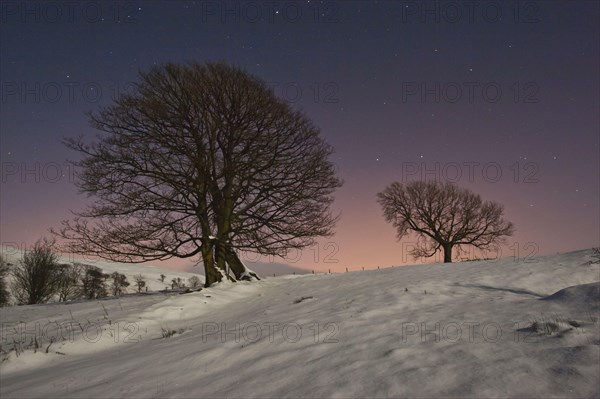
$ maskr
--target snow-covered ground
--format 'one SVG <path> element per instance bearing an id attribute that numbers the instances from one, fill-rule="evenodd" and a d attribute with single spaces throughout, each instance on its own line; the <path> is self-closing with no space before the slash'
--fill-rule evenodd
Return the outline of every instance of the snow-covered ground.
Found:
<path id="1" fill-rule="evenodd" d="M 347 398 L 370 397 L 466 397 L 477 398 L 502 397 L 598 397 L 600 393 L 600 283 L 600 265 L 589 263 L 591 250 L 535 258 L 531 263 L 511 259 L 412 266 L 351 273 L 278 277 L 250 283 L 226 283 L 194 293 L 135 296 L 87 302 L 1 308 L 3 351 L 11 351 L 0 367 L 0 396 L 33 398 L 239 397 L 332 397 Z M 52 336 L 62 336 L 48 347 Z M 21 351 L 17 358 L 14 345 Z"/>

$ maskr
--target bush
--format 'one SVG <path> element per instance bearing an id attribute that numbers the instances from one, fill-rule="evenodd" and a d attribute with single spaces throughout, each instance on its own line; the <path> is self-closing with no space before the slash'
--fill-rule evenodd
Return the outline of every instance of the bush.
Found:
<path id="1" fill-rule="evenodd" d="M 141 274 L 139 274 L 134 276 L 134 281 L 136 285 L 137 289 L 137 291 L 139 294 L 146 285 L 145 277 Z"/>
<path id="2" fill-rule="evenodd" d="M 36 304 L 48 302 L 58 291 L 60 278 L 60 272 L 58 264 L 58 256 L 53 249 L 53 242 L 46 240 L 36 242 L 32 250 L 25 252 L 22 259 L 13 270 L 12 293 L 19 304 Z"/>
<path id="3" fill-rule="evenodd" d="M 89 265 L 83 265 L 85 272 L 84 276 L 82 280 L 82 293 L 85 298 L 89 299 L 93 299 L 107 297 L 108 295 L 106 284 L 106 280 L 110 275 L 103 273 L 101 269 L 97 267 Z"/>
<path id="4" fill-rule="evenodd" d="M 0 306 L 6 306 L 10 301 L 10 294 L 7 288 L 7 284 L 6 277 L 9 272 L 9 266 L 2 255 L 0 255 Z"/>
<path id="5" fill-rule="evenodd" d="M 188 279 L 188 280 L 190 287 L 194 289 L 199 287 L 201 283 L 201 282 L 198 276 L 193 276 Z"/>
<path id="6" fill-rule="evenodd" d="M 81 282 L 83 270 L 83 266 L 80 264 L 62 264 L 58 265 L 59 271 L 58 294 L 59 296 L 59 301 L 64 302 L 78 298 L 81 294 Z"/>
<path id="7" fill-rule="evenodd" d="M 112 284 L 111 287 L 113 296 L 116 296 L 120 295 L 125 292 L 126 288 L 131 284 L 127 281 L 127 277 L 123 274 L 117 272 L 113 272 L 110 276 L 112 280 Z"/>
<path id="8" fill-rule="evenodd" d="M 596 248 L 592 248 L 592 256 L 591 254 L 592 259 L 590 262 L 591 264 L 600 263 L 600 247 L 594 247 Z"/>
<path id="9" fill-rule="evenodd" d="M 183 288 L 185 285 L 181 277 L 176 277 L 178 278 L 173 278 L 171 281 L 171 285 L 172 289 L 181 288 Z"/>

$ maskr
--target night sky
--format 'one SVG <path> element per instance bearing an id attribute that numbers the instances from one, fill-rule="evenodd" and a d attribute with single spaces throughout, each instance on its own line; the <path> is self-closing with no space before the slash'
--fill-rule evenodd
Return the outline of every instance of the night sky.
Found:
<path id="1" fill-rule="evenodd" d="M 2 1 L 1 42 L 1 159 L 2 167 L 0 240 L 4 246 L 26 248 L 90 199 L 78 194 L 65 159 L 76 156 L 59 142 L 65 136 L 95 137 L 84 113 L 106 103 L 136 80 L 136 72 L 167 61 L 225 61 L 242 67 L 271 84 L 275 93 L 306 112 L 337 152 L 332 158 L 346 184 L 337 191 L 333 210 L 342 214 L 334 235 L 288 260 L 273 260 L 320 271 L 384 267 L 414 262 L 407 252 L 413 239 L 397 242 L 393 228 L 384 221 L 375 195 L 391 182 L 418 179 L 451 180 L 505 205 L 505 216 L 515 223 L 517 231 L 502 250 L 502 256 L 517 256 L 525 262 L 533 253 L 553 253 L 599 246 L 599 90 L 599 3 L 595 1 L 474 2 L 350 1 L 271 1 L 225 2 L 209 1 L 131 2 L 95 1 L 78 3 L 58 1 L 36 2 Z M 172 267 L 183 267 L 190 262 L 179 262 Z"/>

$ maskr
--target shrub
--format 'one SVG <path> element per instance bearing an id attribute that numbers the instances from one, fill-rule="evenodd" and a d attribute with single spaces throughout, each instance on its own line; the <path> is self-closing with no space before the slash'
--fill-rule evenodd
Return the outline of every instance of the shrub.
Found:
<path id="1" fill-rule="evenodd" d="M 12 271 L 13 278 L 12 285 L 12 293 L 19 304 L 35 304 L 44 303 L 50 300 L 58 291 L 60 279 L 60 270 L 57 262 L 58 256 L 53 248 L 53 242 L 46 240 L 40 240 L 34 245 L 33 249 L 24 253 L 23 258 Z"/>
<path id="2" fill-rule="evenodd" d="M 182 279 L 180 278 L 182 277 L 172 278 L 171 283 L 172 289 L 185 287 Z"/>
<path id="3" fill-rule="evenodd" d="M 600 263 L 600 247 L 594 247 L 596 248 L 592 248 L 592 256 L 591 254 L 592 259 L 590 262 L 591 264 Z"/>
<path id="4" fill-rule="evenodd" d="M 58 267 L 59 278 L 57 291 L 59 296 L 59 301 L 64 302 L 78 298 L 81 294 L 81 283 L 83 268 L 81 264 L 60 264 Z"/>
<path id="5" fill-rule="evenodd" d="M 112 278 L 112 283 L 111 287 L 113 296 L 117 296 L 122 294 L 130 284 L 127 280 L 127 277 L 123 274 L 117 272 L 113 272 L 110 276 L 111 280 Z"/>
<path id="6" fill-rule="evenodd" d="M 134 276 L 134 281 L 137 288 L 139 294 L 146 285 L 145 277 L 141 274 L 139 274 Z"/>
<path id="7" fill-rule="evenodd" d="M 97 267 L 89 265 L 83 265 L 85 272 L 82 281 L 82 293 L 85 298 L 90 299 L 102 298 L 108 296 L 106 284 L 106 280 L 110 275 L 103 273 L 101 269 Z"/>
<path id="8" fill-rule="evenodd" d="M 201 282 L 198 276 L 193 276 L 188 279 L 188 280 L 190 287 L 194 289 L 199 287 L 201 283 Z"/>
<path id="9" fill-rule="evenodd" d="M 6 277 L 9 272 L 9 266 L 2 255 L 0 255 L 0 306 L 4 306 L 10 303 L 10 294 L 7 288 L 7 284 Z"/>

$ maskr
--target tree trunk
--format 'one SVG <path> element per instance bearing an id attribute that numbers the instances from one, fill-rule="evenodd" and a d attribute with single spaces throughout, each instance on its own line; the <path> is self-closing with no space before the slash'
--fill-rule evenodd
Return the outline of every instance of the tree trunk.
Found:
<path id="1" fill-rule="evenodd" d="M 227 263 L 228 265 L 227 258 L 228 258 L 227 253 L 229 247 L 224 240 L 217 240 L 217 245 L 215 245 L 215 264 L 217 271 L 222 273 L 225 277 L 232 281 L 236 280 L 228 274 L 230 273 L 227 270 Z"/>
<path id="2" fill-rule="evenodd" d="M 215 246 L 215 261 L 216 267 L 224 271 L 226 270 L 226 243 L 222 240 L 218 240 L 217 238 Z"/>
<path id="3" fill-rule="evenodd" d="M 241 280 L 248 281 L 256 280 L 260 280 L 259 276 L 253 271 L 246 267 L 244 263 L 240 260 L 236 253 L 232 248 L 228 246 L 226 252 L 226 259 L 227 263 L 231 269 L 235 276 L 235 279 L 239 281 Z"/>
<path id="4" fill-rule="evenodd" d="M 452 263 L 452 247 L 454 247 L 450 244 L 445 244 L 444 246 L 443 244 L 444 254 L 444 263 Z"/>
<path id="5" fill-rule="evenodd" d="M 215 265 L 213 251 L 213 244 L 209 242 L 202 242 L 202 257 L 204 266 L 205 274 L 205 287 L 209 287 L 214 283 L 222 281 L 222 275 L 216 270 Z"/>
<path id="6" fill-rule="evenodd" d="M 216 272 L 221 273 L 221 277 L 225 277 L 231 281 L 235 281 L 235 279 L 231 277 L 226 269 L 227 263 L 227 254 L 228 246 L 226 242 L 221 239 L 217 239 L 215 247 L 215 260 Z"/>

